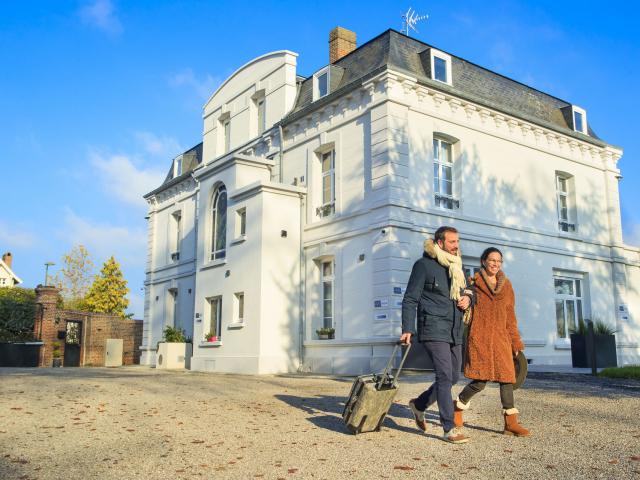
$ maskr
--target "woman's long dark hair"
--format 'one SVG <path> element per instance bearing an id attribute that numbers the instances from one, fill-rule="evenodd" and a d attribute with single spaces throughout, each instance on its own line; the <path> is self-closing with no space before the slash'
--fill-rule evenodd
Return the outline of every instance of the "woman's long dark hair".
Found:
<path id="1" fill-rule="evenodd" d="M 487 259 L 490 254 L 495 252 L 499 253 L 499 254 L 502 260 L 503 256 L 502 252 L 497 248 L 495 247 L 490 247 L 486 249 L 485 249 L 481 255 L 480 260 L 481 267 L 484 268 L 484 263 Z"/>

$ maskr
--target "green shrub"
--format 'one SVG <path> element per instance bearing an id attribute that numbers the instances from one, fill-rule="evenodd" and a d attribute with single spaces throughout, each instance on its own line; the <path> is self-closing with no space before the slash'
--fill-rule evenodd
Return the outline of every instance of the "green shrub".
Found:
<path id="1" fill-rule="evenodd" d="M 182 343 L 186 342 L 185 334 L 183 330 L 169 326 L 166 326 L 163 332 L 163 341 L 169 343 Z"/>
<path id="2" fill-rule="evenodd" d="M 607 323 L 599 319 L 596 319 L 594 323 L 594 333 L 597 335 L 612 335 L 616 333 L 616 330 Z"/>
<path id="3" fill-rule="evenodd" d="M 61 348 L 61 343 L 56 341 L 52 343 L 53 351 L 52 349 L 52 354 L 53 358 L 60 358 L 61 356 L 61 351 L 60 346 Z"/>
<path id="4" fill-rule="evenodd" d="M 330 327 L 322 327 L 324 328 L 317 329 L 316 332 L 319 335 L 332 335 L 335 333 L 335 329 Z"/>
<path id="5" fill-rule="evenodd" d="M 32 289 L 28 289 L 17 287 L 2 287 L 0 290 L 0 341 L 10 342 L 13 341 L 26 341 L 34 339 L 33 332 L 36 308 L 35 297 L 35 291 Z"/>

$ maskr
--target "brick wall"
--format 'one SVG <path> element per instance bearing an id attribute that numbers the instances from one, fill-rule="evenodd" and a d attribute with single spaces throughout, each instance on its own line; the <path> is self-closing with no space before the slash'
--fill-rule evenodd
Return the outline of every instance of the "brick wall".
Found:
<path id="1" fill-rule="evenodd" d="M 58 331 L 65 331 L 67 321 L 78 321 L 82 323 L 80 362 L 80 366 L 104 366 L 106 339 L 123 339 L 123 365 L 139 364 L 141 352 L 143 321 L 124 319 L 115 315 L 77 311 L 61 310 L 56 308 L 58 290 L 54 287 L 48 287 L 37 286 L 36 291 L 36 303 L 41 305 L 36 311 L 36 318 L 34 326 L 35 333 L 44 343 L 41 353 L 40 366 L 52 366 L 52 342 L 60 341 L 63 358 L 65 344 L 64 340 L 58 340 Z"/>

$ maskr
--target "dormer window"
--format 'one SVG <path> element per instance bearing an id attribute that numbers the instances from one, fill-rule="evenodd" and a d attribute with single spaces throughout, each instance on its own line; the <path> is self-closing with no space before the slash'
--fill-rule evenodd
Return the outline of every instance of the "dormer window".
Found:
<path id="1" fill-rule="evenodd" d="M 451 63 L 451 57 L 444 53 L 434 49 L 431 49 L 431 75 L 432 79 L 451 85 L 452 84 Z"/>
<path id="2" fill-rule="evenodd" d="M 586 111 L 581 108 L 576 106 L 572 106 L 573 127 L 574 131 L 579 132 L 585 134 L 588 132 L 587 125 Z"/>
<path id="3" fill-rule="evenodd" d="M 181 156 L 175 158 L 174 161 L 174 173 L 173 177 L 175 178 L 181 175 L 182 173 L 182 155 L 179 155 Z"/>
<path id="4" fill-rule="evenodd" d="M 314 74 L 313 81 L 313 97 L 314 101 L 325 96 L 329 93 L 329 68 L 327 67 Z"/>

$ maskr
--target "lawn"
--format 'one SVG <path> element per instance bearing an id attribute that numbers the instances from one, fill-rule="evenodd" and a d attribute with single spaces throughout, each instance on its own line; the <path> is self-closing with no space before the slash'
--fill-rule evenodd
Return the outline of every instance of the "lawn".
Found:
<path id="1" fill-rule="evenodd" d="M 631 366 L 628 366 L 612 368 L 606 368 L 602 370 L 599 374 L 599 376 L 611 378 L 615 378 L 634 379 L 640 380 L 640 366 L 635 365 Z"/>

